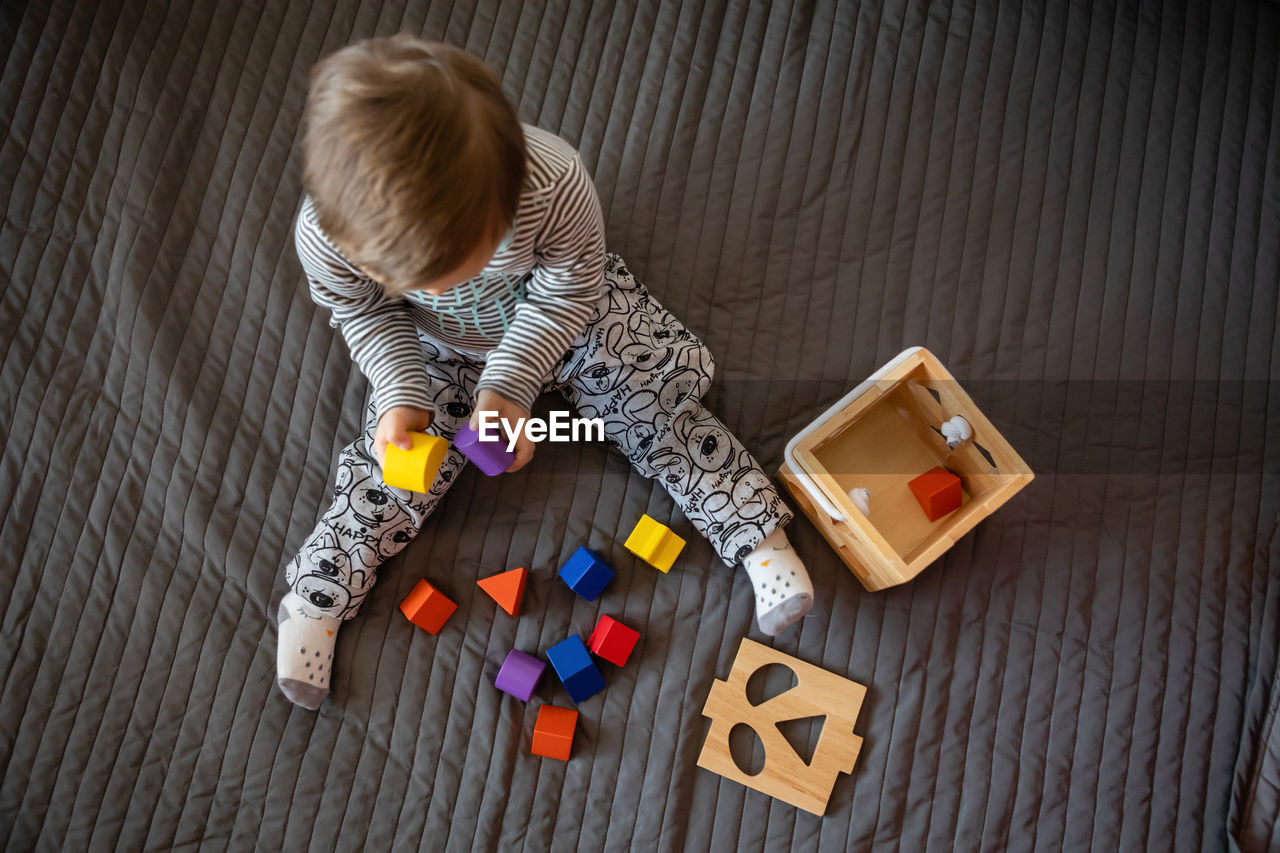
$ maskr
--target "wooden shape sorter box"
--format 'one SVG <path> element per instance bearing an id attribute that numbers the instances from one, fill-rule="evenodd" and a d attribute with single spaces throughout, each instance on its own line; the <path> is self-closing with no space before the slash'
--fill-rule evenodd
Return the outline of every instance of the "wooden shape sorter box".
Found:
<path id="1" fill-rule="evenodd" d="M 744 637 L 727 680 L 714 682 L 701 714 L 711 718 L 711 727 L 698 760 L 698 766 L 822 817 L 839 773 L 851 773 L 863 740 L 852 731 L 867 689 L 862 685 L 755 642 Z M 755 705 L 747 696 L 747 683 L 756 671 L 774 662 L 788 667 L 797 677 L 796 687 Z M 765 749 L 765 764 L 758 774 L 747 774 L 730 752 L 730 732 L 741 723 L 754 729 Z M 809 763 L 796 753 L 779 729 L 778 723 L 818 716 L 824 717 L 820 737 Z"/>
<path id="2" fill-rule="evenodd" d="M 904 351 L 825 412 L 789 442 L 779 475 L 802 509 L 868 591 L 908 582 L 1033 479 L 1031 470 L 931 352 L 919 347 Z M 909 481 L 940 465 L 961 478 L 961 507 L 933 522 L 927 517 L 909 487 Z M 951 448 L 939 429 L 942 424 L 958 414 L 969 422 L 973 435 Z M 870 490 L 870 514 L 865 516 L 848 494 L 857 487 Z"/>

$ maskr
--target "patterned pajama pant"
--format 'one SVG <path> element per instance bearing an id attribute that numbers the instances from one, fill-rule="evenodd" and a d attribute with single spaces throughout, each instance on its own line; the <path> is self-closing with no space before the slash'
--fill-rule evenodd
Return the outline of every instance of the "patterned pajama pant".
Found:
<path id="1" fill-rule="evenodd" d="M 707 538 L 727 565 L 735 565 L 773 530 L 791 520 L 791 513 L 768 476 L 741 443 L 700 401 L 713 379 L 714 363 L 705 345 L 655 300 L 612 253 L 606 261 L 606 287 L 594 319 L 553 370 L 546 387 L 559 391 L 584 418 L 601 418 L 607 437 L 643 476 L 659 479 L 694 526 Z M 344 449 L 340 456 L 333 503 L 285 571 L 290 588 L 319 612 L 347 619 L 355 615 L 373 584 L 378 566 L 410 542 L 467 462 L 463 455 L 452 447 L 428 493 L 410 492 L 385 485 L 372 449 L 376 426 L 372 400 L 363 436 Z M 432 340 L 422 339 L 436 413 L 428 432 L 450 438 L 472 415 L 475 386 L 484 363 Z"/>

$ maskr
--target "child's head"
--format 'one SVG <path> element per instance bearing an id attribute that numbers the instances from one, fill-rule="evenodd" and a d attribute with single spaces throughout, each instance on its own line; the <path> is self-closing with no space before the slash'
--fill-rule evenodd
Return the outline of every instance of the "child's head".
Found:
<path id="1" fill-rule="evenodd" d="M 314 202 L 320 226 L 354 262 L 393 292 L 422 287 L 435 290 L 479 272 L 514 220 L 525 172 L 525 143 L 521 126 L 496 77 L 479 59 L 459 49 L 402 35 L 352 44 L 321 60 L 312 71 L 304 124 L 304 186 Z"/>

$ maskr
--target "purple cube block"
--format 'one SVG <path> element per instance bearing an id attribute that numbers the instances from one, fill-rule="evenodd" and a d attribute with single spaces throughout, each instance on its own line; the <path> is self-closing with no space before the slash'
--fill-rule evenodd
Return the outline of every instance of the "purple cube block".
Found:
<path id="1" fill-rule="evenodd" d="M 512 650 L 505 659 L 495 680 L 495 687 L 526 702 L 531 698 L 546 667 L 544 662 L 519 650 Z"/>
<path id="2" fill-rule="evenodd" d="M 515 461 L 515 452 L 506 450 L 506 441 L 501 438 L 491 441 L 482 441 L 478 432 L 467 423 L 458 430 L 453 441 L 454 446 L 476 465 L 486 476 L 494 476 L 505 471 Z"/>

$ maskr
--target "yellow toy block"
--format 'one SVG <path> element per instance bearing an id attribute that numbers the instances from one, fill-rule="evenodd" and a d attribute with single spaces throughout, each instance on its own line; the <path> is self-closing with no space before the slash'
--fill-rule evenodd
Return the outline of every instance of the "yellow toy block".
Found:
<path id="1" fill-rule="evenodd" d="M 642 516 L 635 528 L 624 543 L 625 548 L 662 572 L 667 573 L 685 544 L 685 540 L 675 534 L 667 527 L 646 514 Z"/>
<path id="2" fill-rule="evenodd" d="M 406 451 L 392 444 L 387 444 L 383 464 L 383 479 L 390 486 L 424 494 L 428 491 L 445 458 L 450 443 L 444 438 L 419 432 L 409 432 L 413 449 Z"/>

